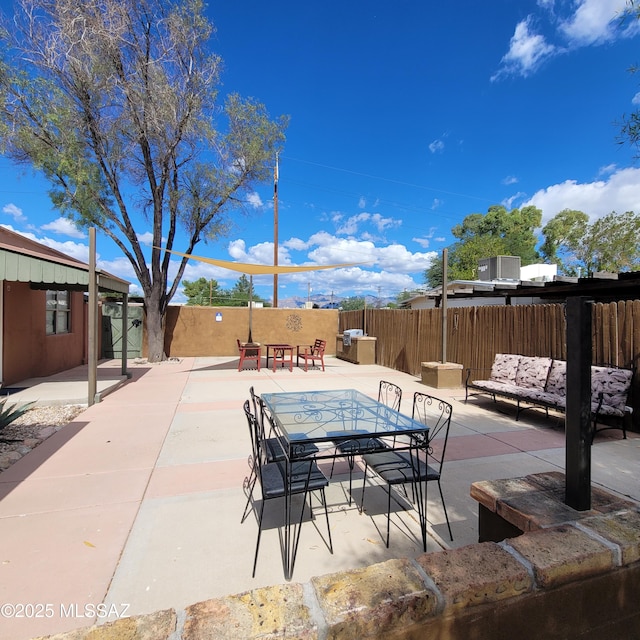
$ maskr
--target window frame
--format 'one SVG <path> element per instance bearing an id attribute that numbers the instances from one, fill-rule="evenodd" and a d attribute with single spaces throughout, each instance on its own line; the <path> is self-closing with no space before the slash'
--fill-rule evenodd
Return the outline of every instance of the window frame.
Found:
<path id="1" fill-rule="evenodd" d="M 47 290 L 45 301 L 45 332 L 47 336 L 62 335 L 71 333 L 71 298 L 69 290 Z"/>

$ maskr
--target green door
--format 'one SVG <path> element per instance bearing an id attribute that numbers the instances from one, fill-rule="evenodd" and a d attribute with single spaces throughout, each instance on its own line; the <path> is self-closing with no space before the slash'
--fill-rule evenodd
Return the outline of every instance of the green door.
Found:
<path id="1" fill-rule="evenodd" d="M 104 302 L 102 306 L 102 358 L 122 358 L 122 305 L 118 303 Z M 143 318 L 143 308 L 139 305 L 129 305 L 127 310 L 128 316 L 127 341 L 127 358 L 133 358 L 140 357 L 142 352 Z"/>

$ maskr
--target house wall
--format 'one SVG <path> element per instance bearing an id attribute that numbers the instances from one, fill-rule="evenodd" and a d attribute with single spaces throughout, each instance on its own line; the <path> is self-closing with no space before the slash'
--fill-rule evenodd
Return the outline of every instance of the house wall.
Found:
<path id="1" fill-rule="evenodd" d="M 249 333 L 249 309 L 245 307 L 216 307 L 170 306 L 166 315 L 165 352 L 168 357 L 207 356 L 229 356 L 238 354 L 237 340 L 247 341 Z M 326 354 L 335 355 L 335 339 L 338 332 L 338 310 L 318 309 L 254 308 L 251 312 L 253 341 L 263 344 L 272 343 L 282 343 L 296 345 L 313 344 L 316 339 L 327 340 Z M 147 344 L 146 333 L 143 341 L 145 356 Z"/>
<path id="2" fill-rule="evenodd" d="M 86 316 L 83 292 L 70 292 L 71 322 L 71 333 L 48 336 L 45 329 L 46 313 L 46 291 L 32 290 L 29 283 L 4 281 L 3 286 L 4 292 L 3 319 L 3 341 L 2 384 L 7 386 L 28 378 L 47 376 L 83 364 L 86 352 Z"/>

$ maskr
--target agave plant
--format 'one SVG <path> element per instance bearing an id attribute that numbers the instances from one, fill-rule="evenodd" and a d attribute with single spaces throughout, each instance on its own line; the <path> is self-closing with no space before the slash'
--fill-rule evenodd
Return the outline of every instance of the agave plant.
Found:
<path id="1" fill-rule="evenodd" d="M 32 401 L 22 405 L 13 404 L 8 406 L 6 397 L 0 401 L 0 432 L 11 423 L 31 408 L 36 403 Z"/>

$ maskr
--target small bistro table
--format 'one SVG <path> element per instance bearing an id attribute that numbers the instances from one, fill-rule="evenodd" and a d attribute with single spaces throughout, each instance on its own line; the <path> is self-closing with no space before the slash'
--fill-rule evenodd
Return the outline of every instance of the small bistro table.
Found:
<path id="1" fill-rule="evenodd" d="M 294 346 L 284 343 L 271 343 L 265 345 L 266 349 L 266 367 L 269 368 L 269 358 L 271 357 L 273 364 L 273 370 L 275 373 L 277 363 L 284 365 L 289 364 L 289 370 L 292 371 L 293 367 L 293 354 Z"/>

